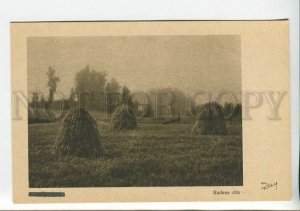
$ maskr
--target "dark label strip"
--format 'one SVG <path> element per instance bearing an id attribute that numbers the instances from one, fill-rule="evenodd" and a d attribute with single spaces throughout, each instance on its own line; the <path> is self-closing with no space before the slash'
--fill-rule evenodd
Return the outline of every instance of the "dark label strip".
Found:
<path id="1" fill-rule="evenodd" d="M 29 192 L 29 197 L 65 197 L 65 193 L 63 192 Z"/>

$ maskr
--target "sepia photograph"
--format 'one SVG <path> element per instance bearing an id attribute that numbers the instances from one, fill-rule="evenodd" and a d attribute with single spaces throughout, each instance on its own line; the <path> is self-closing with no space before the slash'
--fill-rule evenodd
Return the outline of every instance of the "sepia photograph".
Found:
<path id="1" fill-rule="evenodd" d="M 159 35 L 137 36 L 59 36 L 27 37 L 28 130 L 29 188 L 89 187 L 158 187 L 181 186 L 243 186 L 243 155 L 242 106 L 239 94 L 242 90 L 241 61 L 241 37 L 237 35 Z"/>

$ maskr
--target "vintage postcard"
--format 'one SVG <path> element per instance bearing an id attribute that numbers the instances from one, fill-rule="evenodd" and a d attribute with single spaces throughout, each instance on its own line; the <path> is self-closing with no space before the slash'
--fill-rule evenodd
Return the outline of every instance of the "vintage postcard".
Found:
<path id="1" fill-rule="evenodd" d="M 13 194 L 15 203 L 133 202 L 222 201 L 291 200 L 290 123 L 289 62 L 288 20 L 273 21 L 162 21 L 118 22 L 79 22 L 11 23 L 11 53 L 13 133 Z"/>

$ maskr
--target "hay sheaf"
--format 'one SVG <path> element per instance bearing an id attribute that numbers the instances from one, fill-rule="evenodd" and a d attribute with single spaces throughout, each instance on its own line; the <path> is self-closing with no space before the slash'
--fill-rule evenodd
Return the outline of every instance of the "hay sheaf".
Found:
<path id="1" fill-rule="evenodd" d="M 225 135 L 228 133 L 225 121 L 223 115 L 222 111 L 222 107 L 216 103 L 206 103 L 202 108 L 200 114 L 197 118 L 195 123 L 192 128 L 192 133 L 199 133 L 202 135 Z"/>
<path id="2" fill-rule="evenodd" d="M 113 114 L 111 128 L 115 130 L 128 129 L 133 129 L 137 128 L 137 122 L 133 110 L 128 107 L 124 104 L 118 106 Z"/>
<path id="3" fill-rule="evenodd" d="M 57 155 L 62 156 L 69 156 L 69 155 L 81 157 L 92 157 L 100 155 L 102 151 L 99 132 L 98 131 L 96 121 L 92 117 L 85 109 L 81 108 L 77 108 L 72 110 L 67 113 L 62 121 L 60 129 L 58 133 L 54 147 L 54 151 Z"/>

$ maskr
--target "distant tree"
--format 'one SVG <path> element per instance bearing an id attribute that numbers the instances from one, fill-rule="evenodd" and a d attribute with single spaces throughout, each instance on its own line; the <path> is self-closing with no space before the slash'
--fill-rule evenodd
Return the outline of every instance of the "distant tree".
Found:
<path id="1" fill-rule="evenodd" d="M 121 88 L 119 84 L 115 78 L 112 78 L 111 80 L 107 82 L 106 86 L 107 96 L 107 109 L 108 113 L 112 113 L 116 108 L 119 102 L 120 94 L 120 88 Z"/>
<path id="2" fill-rule="evenodd" d="M 186 95 L 180 90 L 176 88 L 164 88 L 162 89 L 150 90 L 146 93 L 151 99 L 152 108 L 155 108 L 155 113 L 160 116 L 165 116 L 167 115 L 175 117 L 179 113 L 183 114 L 187 114 L 188 113 L 186 105 L 187 99 L 188 99 Z"/>
<path id="3" fill-rule="evenodd" d="M 231 124 L 233 119 L 241 118 L 242 116 L 242 107 L 240 103 L 236 104 L 230 103 L 225 103 L 224 105 L 223 114 L 224 112 L 224 117 L 229 120 L 229 121 Z"/>
<path id="4" fill-rule="evenodd" d="M 75 88 L 71 88 L 69 96 L 69 99 L 65 101 L 64 109 L 65 107 L 65 109 L 69 109 L 76 106 L 76 102 L 75 100 L 77 96 L 77 94 L 75 90 Z"/>
<path id="5" fill-rule="evenodd" d="M 233 103 L 227 103 L 227 101 L 224 105 L 223 111 L 224 117 L 224 118 L 229 120 L 230 124 L 231 124 L 233 116 L 234 116 L 234 112 L 235 106 Z"/>
<path id="6" fill-rule="evenodd" d="M 227 117 L 233 116 L 235 107 L 236 106 L 232 103 L 228 103 L 227 101 L 224 105 L 223 110 L 224 116 Z"/>
<path id="7" fill-rule="evenodd" d="M 103 93 L 105 88 L 106 83 L 106 79 L 107 73 L 105 72 L 98 72 L 94 70 L 91 70 L 89 66 L 87 66 L 84 68 L 76 74 L 75 81 L 75 92 L 78 93 L 82 92 L 83 93 L 91 92 L 96 93 Z"/>
<path id="8" fill-rule="evenodd" d="M 104 106 L 103 107 L 104 103 L 99 99 L 103 99 L 106 83 L 106 76 L 107 76 L 106 72 L 100 72 L 93 70 L 91 70 L 89 66 L 87 66 L 84 68 L 76 74 L 75 79 L 75 92 L 78 96 L 80 98 L 81 104 L 84 108 L 85 104 L 85 101 L 86 101 L 88 107 L 89 106 L 102 110 Z M 85 100 L 85 99 L 88 94 L 89 98 L 89 102 Z M 98 97 L 97 101 L 95 97 L 96 96 Z"/>
<path id="9" fill-rule="evenodd" d="M 123 86 L 121 94 L 121 103 L 127 104 L 128 107 L 129 105 L 132 109 L 133 105 L 132 99 L 131 97 L 131 93 L 129 89 L 125 86 Z"/>
<path id="10" fill-rule="evenodd" d="M 56 91 L 58 81 L 59 83 L 60 81 L 59 77 L 55 75 L 55 70 L 50 66 L 48 69 L 47 73 L 46 73 L 48 77 L 47 87 L 49 88 L 49 94 L 48 103 L 49 105 L 53 103 L 54 98 L 54 94 Z"/>
<path id="11" fill-rule="evenodd" d="M 242 118 L 242 105 L 239 103 L 235 105 L 234 112 L 234 117 L 238 118 Z"/>
<path id="12" fill-rule="evenodd" d="M 134 100 L 132 106 L 133 104 L 133 111 L 136 113 L 141 113 L 139 109 L 139 105 L 140 105 L 137 99 Z"/>
<path id="13" fill-rule="evenodd" d="M 38 93 L 37 92 L 33 92 L 32 94 L 31 101 L 32 105 L 34 105 L 38 102 L 39 98 Z"/>
<path id="14" fill-rule="evenodd" d="M 179 89 L 175 88 L 171 89 L 169 89 L 172 94 L 173 97 L 172 98 L 171 104 L 173 109 L 172 110 L 172 116 L 174 117 L 178 116 L 179 113 L 184 114 L 186 114 L 187 110 L 186 104 L 187 102 L 188 96 L 187 98 L 186 94 Z M 168 92 L 168 89 L 167 90 Z"/>
<path id="15" fill-rule="evenodd" d="M 40 103 L 43 108 L 44 108 L 45 104 L 46 100 L 45 102 L 45 98 L 43 94 L 42 94 L 40 98 Z"/>

